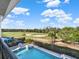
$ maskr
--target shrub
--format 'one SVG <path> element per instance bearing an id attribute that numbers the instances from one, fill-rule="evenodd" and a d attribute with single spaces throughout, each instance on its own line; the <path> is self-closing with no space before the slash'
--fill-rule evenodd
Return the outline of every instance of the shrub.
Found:
<path id="1" fill-rule="evenodd" d="M 34 41 L 30 38 L 27 38 L 25 41 L 25 43 L 29 43 L 29 44 L 33 42 Z"/>
<path id="2" fill-rule="evenodd" d="M 24 42 L 25 41 L 25 37 L 21 37 L 17 38 L 14 38 L 21 42 Z"/>

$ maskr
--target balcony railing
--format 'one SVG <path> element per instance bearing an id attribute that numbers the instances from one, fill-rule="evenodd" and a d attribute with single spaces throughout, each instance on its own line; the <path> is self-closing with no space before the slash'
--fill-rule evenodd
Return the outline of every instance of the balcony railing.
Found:
<path id="1" fill-rule="evenodd" d="M 1 54 L 0 52 L 1 58 L 0 59 L 17 59 L 16 55 L 12 52 L 5 42 L 3 40 L 2 41 L 0 37 L 0 46 Z"/>

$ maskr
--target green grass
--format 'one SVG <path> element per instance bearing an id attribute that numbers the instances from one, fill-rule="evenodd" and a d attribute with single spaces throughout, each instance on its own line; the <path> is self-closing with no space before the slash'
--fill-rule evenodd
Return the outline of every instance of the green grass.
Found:
<path id="1" fill-rule="evenodd" d="M 36 35 L 48 35 L 44 33 L 40 33 L 28 32 L 2 32 L 2 36 L 5 37 L 24 37 L 26 33 L 26 37 L 33 37 Z M 28 36 L 28 35 L 29 35 L 30 36 Z"/>
<path id="2" fill-rule="evenodd" d="M 39 41 L 41 40 L 42 41 L 43 38 L 43 42 L 47 42 L 47 40 L 49 40 L 50 38 L 49 38 L 46 33 L 34 33 L 34 32 L 2 32 L 2 35 L 3 37 L 14 37 L 14 38 L 22 38 L 25 37 L 25 39 L 33 39 L 33 40 L 39 40 Z M 40 38 L 39 35 L 40 35 Z M 44 36 L 41 36 L 44 35 Z M 39 40 L 39 39 L 41 39 Z M 39 38 L 39 39 L 38 38 Z M 48 42 L 49 42 L 49 41 Z"/>
<path id="3" fill-rule="evenodd" d="M 23 37 L 24 36 L 24 32 L 2 32 L 2 36 L 5 37 Z"/>

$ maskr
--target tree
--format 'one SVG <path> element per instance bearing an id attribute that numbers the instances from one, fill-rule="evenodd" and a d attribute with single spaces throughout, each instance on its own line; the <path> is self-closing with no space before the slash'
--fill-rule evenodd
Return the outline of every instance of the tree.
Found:
<path id="1" fill-rule="evenodd" d="M 55 40 L 57 37 L 56 33 L 57 34 L 55 31 L 52 31 L 48 33 L 48 36 L 52 39 L 53 45 L 55 42 Z"/>
<path id="2" fill-rule="evenodd" d="M 64 42 L 68 42 L 72 43 L 79 42 L 79 32 L 78 28 L 66 27 L 62 29 L 61 29 L 58 34 L 59 34 L 60 38 L 62 38 Z"/>

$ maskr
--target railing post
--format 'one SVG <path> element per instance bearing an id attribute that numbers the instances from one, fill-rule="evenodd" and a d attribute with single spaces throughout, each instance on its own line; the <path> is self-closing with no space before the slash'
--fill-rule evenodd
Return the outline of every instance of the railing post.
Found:
<path id="1" fill-rule="evenodd" d="M 0 39 L 1 37 L 1 16 L 0 18 Z"/>
<path id="2" fill-rule="evenodd" d="M 0 38 L 1 50 L 2 55 L 2 59 L 17 59 L 17 56 L 12 52 L 4 41 Z M 1 59 L 1 58 L 0 57 L 0 59 Z"/>
<path id="3" fill-rule="evenodd" d="M 1 38 L 0 39 L 0 49 L 1 57 L 0 58 L 3 59 L 4 59 L 3 50 Z"/>
<path id="4" fill-rule="evenodd" d="M 1 25 L 3 18 L 4 17 L 0 15 L 0 39 L 2 36 L 2 30 L 1 32 L 2 28 L 1 30 Z"/>
<path id="5" fill-rule="evenodd" d="M 3 59 L 3 53 L 2 48 L 1 37 L 2 36 L 1 33 L 1 26 L 2 16 L 0 14 L 0 43 L 1 55 L 1 59 Z"/>

